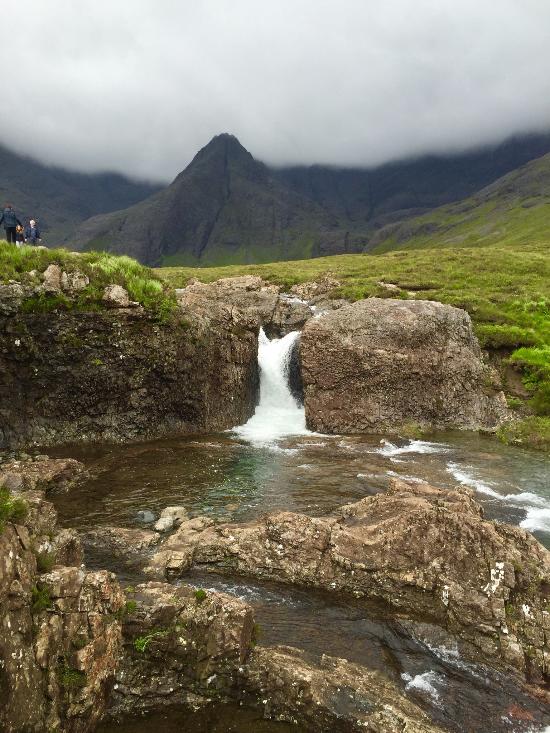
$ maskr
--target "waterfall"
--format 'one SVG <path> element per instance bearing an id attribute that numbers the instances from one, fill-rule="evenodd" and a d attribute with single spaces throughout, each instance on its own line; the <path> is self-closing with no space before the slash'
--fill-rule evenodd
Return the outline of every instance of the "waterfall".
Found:
<path id="1" fill-rule="evenodd" d="M 307 433 L 304 408 L 298 404 L 291 392 L 288 381 L 289 362 L 293 347 L 299 335 L 298 331 L 292 332 L 280 339 L 269 340 L 262 328 L 259 333 L 258 362 L 260 373 L 260 398 L 254 414 L 244 425 L 235 428 L 234 432 L 241 437 L 255 444 L 268 445 L 280 438 Z"/>

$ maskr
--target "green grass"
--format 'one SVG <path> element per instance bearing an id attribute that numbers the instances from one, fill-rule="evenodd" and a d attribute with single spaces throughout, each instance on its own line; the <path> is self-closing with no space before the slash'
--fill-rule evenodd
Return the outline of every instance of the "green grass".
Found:
<path id="1" fill-rule="evenodd" d="M 89 277 L 90 283 L 86 288 L 74 297 L 70 297 L 66 294 L 40 294 L 27 299 L 23 304 L 23 310 L 29 312 L 49 312 L 53 310 L 88 310 L 101 308 L 103 289 L 110 284 L 118 284 L 126 289 L 131 300 L 138 302 L 147 309 L 162 318 L 168 317 L 177 307 L 174 294 L 153 271 L 127 256 L 117 256 L 104 252 L 73 253 L 63 249 L 39 249 L 28 246 L 18 248 L 11 246 L 4 242 L 0 242 L 0 281 L 5 283 L 11 280 L 39 284 L 38 275 L 33 278 L 29 273 L 33 270 L 40 274 L 51 264 L 57 264 L 66 272 L 80 271 Z"/>
<path id="2" fill-rule="evenodd" d="M 194 591 L 194 596 L 196 600 L 196 601 L 199 605 L 203 603 L 206 599 L 207 598 L 207 594 L 205 590 L 203 589 L 198 589 Z"/>
<path id="3" fill-rule="evenodd" d="M 32 614 L 38 614 L 52 607 L 52 599 L 47 588 L 40 588 L 35 585 L 31 591 L 32 596 L 31 611 Z"/>
<path id="4" fill-rule="evenodd" d="M 184 287 L 191 277 L 208 283 L 219 278 L 250 274 L 258 275 L 288 291 L 295 284 L 316 280 L 329 273 L 341 282 L 341 287 L 332 293 L 333 297 L 343 297 L 353 301 L 371 296 L 395 297 L 394 293 L 380 286 L 380 282 L 393 283 L 401 289 L 397 297 L 435 300 L 465 309 L 470 314 L 481 345 L 507 359 L 521 373 L 525 387 L 529 393 L 529 408 L 542 419 L 536 424 L 550 423 L 550 246 L 546 241 L 484 246 L 463 246 L 398 250 L 381 254 L 340 255 L 299 261 L 281 262 L 259 265 L 239 265 L 210 268 L 160 268 L 156 271 L 173 287 Z"/>
<path id="5" fill-rule="evenodd" d="M 18 523 L 25 519 L 28 509 L 26 502 L 22 499 L 17 497 L 13 497 L 8 489 L 0 486 L 0 533 L 2 532 L 7 522 L 11 522 Z"/>
<path id="6" fill-rule="evenodd" d="M 536 416 L 530 416 L 522 420 L 519 420 L 505 424 L 499 428 L 498 433 L 499 438 L 505 443 L 515 445 L 523 445 L 547 451 L 550 451 L 550 419 Z"/>

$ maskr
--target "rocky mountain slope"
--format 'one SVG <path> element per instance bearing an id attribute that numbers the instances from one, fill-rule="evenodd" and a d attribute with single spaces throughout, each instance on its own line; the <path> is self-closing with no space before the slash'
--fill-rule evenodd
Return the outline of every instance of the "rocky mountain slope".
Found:
<path id="1" fill-rule="evenodd" d="M 524 165 L 498 179 L 472 196 L 456 203 L 440 207 L 424 215 L 402 222 L 387 225 L 378 231 L 372 241 L 377 252 L 395 249 L 423 247 L 492 244 L 525 244 L 531 242 L 542 242 L 550 240 L 550 153 Z"/>
<path id="2" fill-rule="evenodd" d="M 136 182 L 117 174 L 81 174 L 43 165 L 31 159 L 20 156 L 0 146 L 0 206 L 6 201 L 12 201 L 20 217 L 38 219 L 49 247 L 59 245 L 70 230 L 83 220 L 93 215 L 111 211 L 128 206 L 151 195 L 159 187 L 145 182 Z"/>
<path id="3" fill-rule="evenodd" d="M 214 265 L 267 262 L 285 259 L 309 258 L 323 255 L 365 251 L 380 243 L 376 233 L 380 228 L 472 194 L 506 173 L 550 150 L 550 136 L 536 136 L 513 140 L 493 149 L 446 157 L 429 156 L 410 161 L 385 165 L 375 169 L 337 169 L 320 166 L 271 169 L 254 159 L 235 137 L 225 134 L 216 137 L 198 153 L 188 167 L 165 189 L 132 207 L 106 215 L 96 216 L 82 224 L 70 238 L 71 247 L 78 249 L 103 249 L 132 255 L 147 264 Z"/>

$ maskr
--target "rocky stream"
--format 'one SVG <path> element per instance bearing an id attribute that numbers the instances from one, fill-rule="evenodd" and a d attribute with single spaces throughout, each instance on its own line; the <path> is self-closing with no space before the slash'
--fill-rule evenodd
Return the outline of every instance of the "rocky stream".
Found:
<path id="1" fill-rule="evenodd" d="M 91 733 L 179 731 L 254 733 L 317 731 L 541 733 L 550 729 L 550 463 L 546 455 L 499 443 L 490 430 L 508 416 L 496 374 L 483 358 L 464 311 L 430 302 L 371 299 L 352 305 L 328 300 L 321 284 L 287 296 L 253 277 L 205 285 L 193 283 L 177 295 L 190 326 L 168 335 L 133 307 L 49 323 L 51 364 L 42 362 L 36 341 L 44 339 L 44 318 L 19 316 L 17 294 L 4 294 L 2 413 L 3 456 L 0 483 L 29 504 L 26 519 L 7 524 L 0 538 L 0 727 L 5 733 L 52 731 Z M 48 397 L 36 398 L 47 383 Z"/>

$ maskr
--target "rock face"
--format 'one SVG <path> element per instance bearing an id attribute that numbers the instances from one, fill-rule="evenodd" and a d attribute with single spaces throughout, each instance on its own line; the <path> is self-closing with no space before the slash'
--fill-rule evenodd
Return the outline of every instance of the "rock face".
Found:
<path id="1" fill-rule="evenodd" d="M 158 436 L 170 432 L 207 431 L 223 429 L 245 422 L 254 411 L 257 389 L 257 324 L 237 309 L 213 302 L 206 308 L 190 308 L 173 323 L 160 323 L 142 309 L 113 308 L 98 312 L 25 313 L 21 308 L 21 292 L 10 285 L 0 287 L 0 343 L 0 448 L 18 447 L 35 441 L 43 445 L 67 442 L 87 442 L 97 440 L 121 441 Z"/>
<path id="2" fill-rule="evenodd" d="M 347 306 L 307 323 L 302 335 L 301 352 L 307 424 L 313 430 L 324 432 L 364 432 L 382 430 L 398 431 L 400 427 L 412 423 L 423 428 L 453 428 L 473 429 L 494 427 L 506 416 L 506 405 L 494 373 L 482 362 L 480 348 L 473 333 L 470 319 L 465 311 L 446 305 L 429 301 L 409 301 L 370 298 Z"/>
<path id="3" fill-rule="evenodd" d="M 342 508 L 334 517 L 318 518 L 287 512 L 275 513 L 251 524 L 220 525 L 198 518 L 182 524 L 152 559 L 151 570 L 160 569 L 170 577 L 183 574 L 191 565 L 213 566 L 222 571 L 314 587 L 382 602 L 393 612 L 407 618 L 435 623 L 458 637 L 464 656 L 515 672 L 535 683 L 547 684 L 550 679 L 550 613 L 547 606 L 550 595 L 550 554 L 529 533 L 516 527 L 485 521 L 470 489 L 442 490 L 423 484 L 408 484 L 394 479 L 387 494 L 380 494 Z"/>
<path id="4" fill-rule="evenodd" d="M 124 652 L 118 670 L 110 714 L 131 713 L 187 702 L 189 693 L 211 696 L 223 696 L 236 689 L 238 672 L 251 650 L 254 630 L 253 613 L 250 606 L 237 598 L 212 591 L 197 591 L 187 586 L 175 587 L 169 584 L 152 582 L 137 586 L 132 596 L 136 608 L 124 621 Z"/>
<path id="5" fill-rule="evenodd" d="M 194 309 L 198 308 L 209 309 L 214 302 L 232 309 L 239 309 L 255 322 L 258 329 L 261 325 L 269 337 L 281 337 L 292 331 L 301 329 L 308 319 L 312 318 L 312 311 L 308 305 L 296 298 L 290 298 L 280 294 L 277 287 L 267 283 L 257 276 L 250 275 L 230 278 L 223 278 L 211 283 L 192 282 L 185 288 L 178 291 L 178 299 L 184 310 L 188 308 Z"/>
<path id="6" fill-rule="evenodd" d="M 0 535 L 0 729 L 6 733 L 38 733 L 61 730 L 71 733 L 86 733 L 93 730 L 104 713 L 121 646 L 121 628 L 117 616 L 124 599 L 114 576 L 106 571 L 88 572 L 80 566 L 54 566 L 49 572 L 40 574 L 39 567 L 46 548 L 55 562 L 81 562 L 77 539 L 68 530 L 55 536 L 55 511 L 40 492 L 30 491 L 24 495 L 30 505 L 28 518 L 21 525 L 7 524 Z"/>
<path id="7" fill-rule="evenodd" d="M 292 722 L 298 721 L 313 731 L 330 731 L 346 733 L 359 733 L 366 730 L 381 733 L 394 733 L 401 730 L 410 733 L 435 733 L 439 730 L 417 706 L 405 698 L 395 685 L 378 673 L 344 660 L 323 655 L 319 666 L 312 664 L 304 653 L 289 647 L 258 648 L 252 654 L 246 669 L 245 689 L 262 701 L 265 717 Z"/>
<path id="8" fill-rule="evenodd" d="M 204 704 L 205 700 L 232 698 L 262 708 L 264 717 L 297 722 L 313 730 L 350 732 L 368 730 L 391 733 L 401 729 L 416 733 L 436 733 L 439 729 L 429 723 L 427 716 L 392 683 L 381 675 L 344 660 L 323 657 L 319 666 L 307 659 L 304 653 L 288 647 L 255 647 L 255 628 L 252 608 L 242 600 L 216 591 L 196 591 L 189 587 L 153 582 L 137 586 L 132 596 L 136 608 L 126 617 L 123 625 L 124 649 L 116 680 L 109 715 L 113 717 L 164 708 L 171 705 Z"/>

